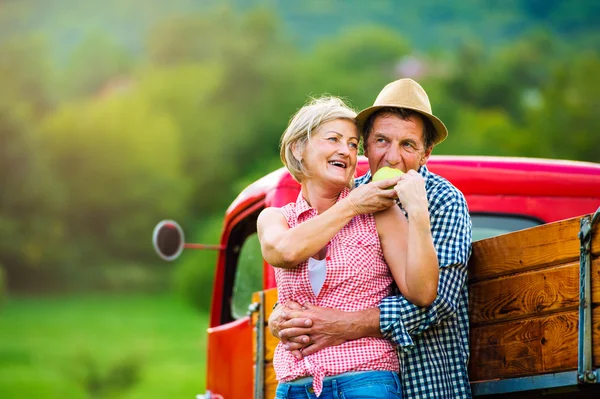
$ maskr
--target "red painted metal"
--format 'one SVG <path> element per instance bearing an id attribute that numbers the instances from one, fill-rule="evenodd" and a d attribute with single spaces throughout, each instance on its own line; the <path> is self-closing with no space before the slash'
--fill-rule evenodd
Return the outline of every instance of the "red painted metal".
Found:
<path id="1" fill-rule="evenodd" d="M 182 246 L 186 249 L 210 250 L 222 250 L 226 248 L 226 246 L 222 245 L 205 244 L 187 243 Z"/>
<path id="2" fill-rule="evenodd" d="M 600 194 L 600 164 L 584 162 L 521 158 L 516 158 L 453 156 L 432 156 L 427 165 L 430 170 L 448 179 L 466 195 L 507 195 L 563 197 L 584 197 L 597 198 Z M 252 202 L 254 198 L 265 197 L 265 206 L 281 206 L 295 200 L 300 187 L 283 167 L 269 174 L 246 188 L 229 207 L 226 213 L 226 221 L 242 209 L 245 203 Z M 357 169 L 357 177 L 369 170 L 366 158 L 360 157 Z"/>
<path id="3" fill-rule="evenodd" d="M 456 156 L 432 156 L 427 165 L 431 171 L 442 176 L 450 181 L 465 195 L 470 211 L 474 213 L 491 213 L 527 216 L 542 220 L 547 223 L 595 211 L 600 203 L 600 164 L 584 162 L 542 159 Z M 263 190 L 268 186 L 265 205 L 279 207 L 296 200 L 300 187 L 283 167 L 260 180 L 260 184 L 250 186 L 237 198 L 256 194 L 255 190 Z M 264 288 L 272 288 L 276 285 L 272 268 L 265 263 Z M 361 177 L 368 169 L 367 158 L 360 157 L 356 175 Z"/>
<path id="4" fill-rule="evenodd" d="M 225 286 L 226 263 L 228 254 L 227 251 L 220 251 L 217 261 L 217 267 L 215 273 L 215 277 L 213 285 L 213 295 L 211 304 L 210 327 L 215 327 L 222 324 L 221 318 L 223 303 L 223 294 Z M 240 203 L 245 207 L 238 209 L 231 217 L 226 217 L 221 240 L 221 246 L 227 247 L 232 229 L 240 222 L 248 216 L 252 214 L 266 206 L 263 199 L 265 195 L 253 197 L 251 201 L 244 201 Z M 229 243 L 230 247 L 242 243 Z"/>
<path id="5" fill-rule="evenodd" d="M 540 159 L 454 156 L 432 156 L 427 165 L 430 170 L 446 178 L 464 193 L 471 213 L 520 215 L 538 219 L 544 222 L 551 222 L 595 211 L 600 204 L 600 164 L 571 161 L 560 161 Z M 240 222 L 261 208 L 272 206 L 279 207 L 296 200 L 300 187 L 285 169 L 281 168 L 265 176 L 242 191 L 226 211 L 221 241 L 226 250 L 220 252 L 215 276 L 209 334 L 209 348 L 207 389 L 220 394 L 229 399 L 250 397 L 252 378 L 251 331 L 246 318 L 220 326 L 224 300 L 230 299 L 223 298 L 228 250 L 241 243 L 229 242 L 232 229 Z M 275 287 L 274 273 L 270 266 L 264 262 L 264 289 Z M 356 176 L 362 176 L 369 169 L 366 158 L 360 157 Z"/>
<path id="6" fill-rule="evenodd" d="M 251 398 L 253 390 L 252 372 L 253 368 L 253 358 L 252 354 L 253 346 L 249 344 L 252 340 L 252 327 L 249 316 L 216 328 L 208 328 L 207 376 L 206 385 L 207 389 L 228 399 L 243 398 Z"/>

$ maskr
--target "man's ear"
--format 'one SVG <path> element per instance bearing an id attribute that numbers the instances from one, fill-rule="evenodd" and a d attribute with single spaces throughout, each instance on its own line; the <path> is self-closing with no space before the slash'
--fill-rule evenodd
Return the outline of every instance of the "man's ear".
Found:
<path id="1" fill-rule="evenodd" d="M 434 146 L 432 146 L 427 149 L 421 158 L 420 162 L 420 166 L 422 166 L 426 164 L 431 154 L 433 147 Z"/>

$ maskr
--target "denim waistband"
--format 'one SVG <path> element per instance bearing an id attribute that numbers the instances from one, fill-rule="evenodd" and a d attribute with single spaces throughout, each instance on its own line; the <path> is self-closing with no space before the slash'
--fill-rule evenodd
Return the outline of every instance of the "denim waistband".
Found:
<path id="1" fill-rule="evenodd" d="M 399 383 L 398 374 L 394 371 L 383 371 L 378 370 L 374 371 L 364 371 L 348 372 L 332 376 L 326 376 L 323 381 L 323 387 L 330 385 L 333 380 L 337 381 L 338 385 L 343 385 L 347 383 L 355 384 L 359 383 L 363 380 L 367 380 L 370 382 L 375 382 L 379 381 L 384 382 L 390 382 L 395 381 Z M 280 382 L 279 386 L 288 386 L 292 388 L 303 386 L 312 387 L 313 377 L 310 376 L 287 382 Z"/>
<path id="2" fill-rule="evenodd" d="M 323 389 L 322 394 L 326 397 L 340 398 L 344 397 L 343 392 L 349 390 L 354 391 L 356 398 L 357 390 L 364 389 L 371 390 L 378 386 L 381 390 L 382 385 L 389 388 L 391 392 L 397 392 L 397 397 L 401 397 L 401 384 L 397 372 L 393 371 L 365 371 L 363 372 L 351 372 L 329 377 L 323 382 Z M 315 397 L 315 392 L 312 383 L 312 378 L 302 379 L 311 382 L 306 383 L 302 383 L 297 380 L 290 383 L 280 382 L 277 387 L 276 392 L 276 397 L 292 399 L 306 399 Z"/>
<path id="3" fill-rule="evenodd" d="M 349 377 L 358 376 L 363 373 L 373 373 L 373 372 L 377 373 L 379 371 L 358 371 L 354 372 L 348 372 L 332 376 L 326 376 L 323 381 L 324 382 L 331 380 L 335 378 L 342 378 Z M 309 376 L 305 377 L 302 377 L 298 379 L 291 381 L 285 382 L 285 384 L 293 385 L 294 386 L 299 385 L 312 384 L 313 380 L 313 376 Z"/>

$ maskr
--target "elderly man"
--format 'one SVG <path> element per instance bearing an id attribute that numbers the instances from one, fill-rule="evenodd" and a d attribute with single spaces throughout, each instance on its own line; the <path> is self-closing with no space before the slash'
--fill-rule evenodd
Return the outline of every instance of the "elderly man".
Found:
<path id="1" fill-rule="evenodd" d="M 297 357 L 307 356 L 323 348 L 366 336 L 385 337 L 397 345 L 401 370 L 400 375 L 404 398 L 471 398 L 467 371 L 468 343 L 467 263 L 471 248 L 471 221 L 463 194 L 445 179 L 428 171 L 426 164 L 434 146 L 446 138 L 447 130 L 443 123 L 433 115 L 427 94 L 419 84 L 410 79 L 401 79 L 387 85 L 381 92 L 373 105 L 358 114 L 357 119 L 364 141 L 365 154 L 369 161 L 370 171 L 374 172 L 385 166 L 400 169 L 405 173 L 397 186 L 399 201 L 409 222 L 407 262 L 418 262 L 425 267 L 434 263 L 439 269 L 439 282 L 437 296 L 429 307 L 418 307 L 400 295 L 385 298 L 378 307 L 358 312 L 347 312 L 305 304 L 289 303 L 278 306 L 270 317 L 269 323 L 272 333 L 280 338 Z M 372 175 L 368 173 L 356 181 L 357 185 L 369 183 Z"/>

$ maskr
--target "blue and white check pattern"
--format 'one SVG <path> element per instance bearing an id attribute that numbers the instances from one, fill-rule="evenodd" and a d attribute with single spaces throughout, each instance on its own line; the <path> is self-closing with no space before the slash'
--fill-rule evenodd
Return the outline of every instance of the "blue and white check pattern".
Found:
<path id="1" fill-rule="evenodd" d="M 444 178 L 430 172 L 424 165 L 419 171 L 425 180 L 434 246 L 437 250 L 440 272 L 438 295 L 433 304 L 426 308 L 417 307 L 400 295 L 385 298 L 380 305 L 380 328 L 383 336 L 398 345 L 398 354 L 400 361 L 403 398 L 414 399 L 434 398 L 441 399 L 471 398 L 467 367 L 469 356 L 469 336 L 467 278 L 467 262 L 471 252 L 471 221 L 464 195 Z M 372 174 L 368 173 L 355 180 L 356 186 L 370 182 Z"/>

